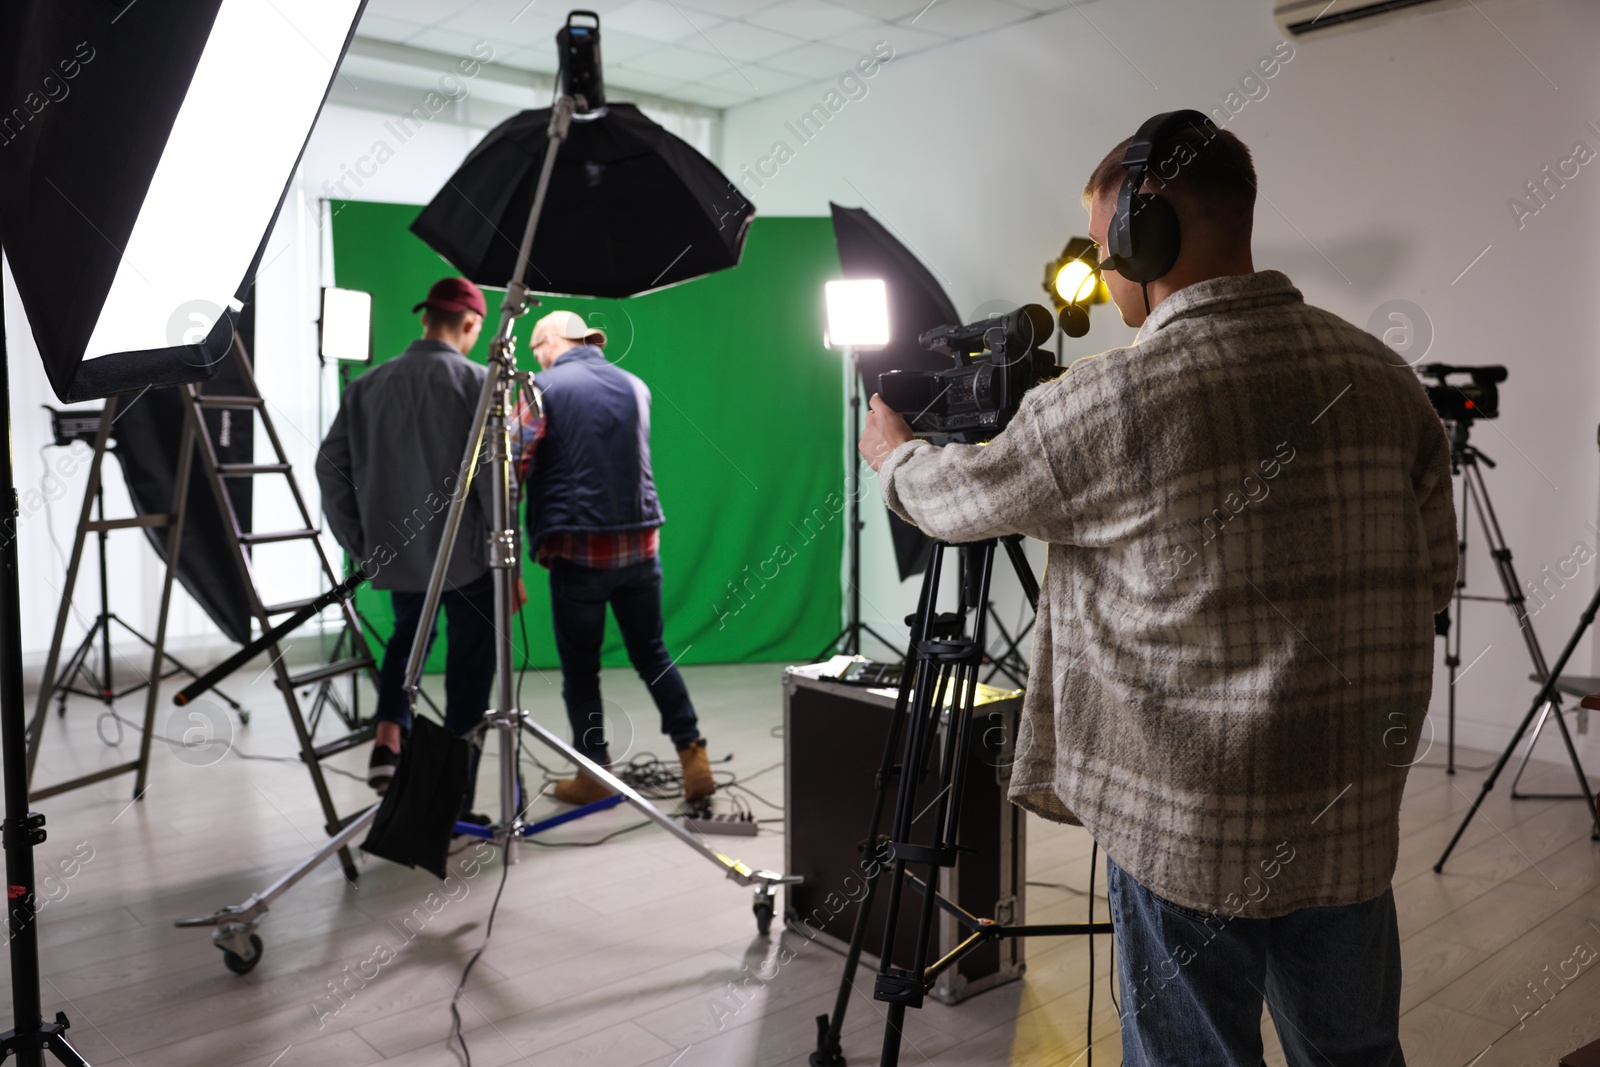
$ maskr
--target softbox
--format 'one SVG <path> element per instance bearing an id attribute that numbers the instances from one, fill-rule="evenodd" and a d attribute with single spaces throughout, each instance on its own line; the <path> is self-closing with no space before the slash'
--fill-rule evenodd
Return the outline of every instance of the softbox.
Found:
<path id="1" fill-rule="evenodd" d="M 0 236 L 53 391 L 66 402 L 209 378 L 229 346 L 242 302 L 301 153 L 363 6 L 363 0 L 197 0 L 121 3 L 99 0 L 9 0 L 0 9 L 0 107 L 0 188 Z"/>
<path id="2" fill-rule="evenodd" d="M 957 310 L 929 269 L 866 210 L 830 204 L 837 247 L 845 278 L 881 278 L 886 284 L 892 333 L 890 343 L 882 348 L 856 354 L 863 380 L 863 395 L 870 397 L 877 389 L 879 374 L 893 370 L 942 370 L 952 366 L 949 357 L 924 350 L 918 342 L 919 335 L 936 326 L 961 323 Z M 933 543 L 915 527 L 889 511 L 889 525 L 901 581 L 923 572 Z"/>
<path id="3" fill-rule="evenodd" d="M 225 635 L 241 645 L 250 643 L 252 620 L 248 589 L 228 547 L 234 536 L 202 466 L 197 462 L 191 465 L 186 514 L 177 576 L 181 584 Z M 171 507 L 185 419 L 184 400 L 177 386 L 122 397 L 111 430 L 118 460 L 137 515 L 169 513 Z M 220 463 L 251 463 L 254 457 L 254 417 L 249 410 L 206 409 L 202 413 Z M 219 363 L 211 387 L 219 395 L 240 395 L 249 391 L 237 359 L 227 358 Z M 242 531 L 252 530 L 252 481 L 246 478 L 230 479 L 229 497 Z M 146 526 L 145 533 L 156 554 L 166 563 L 167 529 Z M 253 308 L 247 305 L 241 317 L 241 337 L 248 340 L 253 332 Z"/>

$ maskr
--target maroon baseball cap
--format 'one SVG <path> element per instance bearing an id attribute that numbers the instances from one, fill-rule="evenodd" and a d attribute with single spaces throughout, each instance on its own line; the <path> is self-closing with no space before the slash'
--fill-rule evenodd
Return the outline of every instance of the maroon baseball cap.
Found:
<path id="1" fill-rule="evenodd" d="M 427 307 L 443 312 L 473 311 L 486 318 L 486 301 L 481 289 L 470 280 L 460 277 L 445 277 L 433 284 L 426 298 L 413 307 L 413 313 Z"/>

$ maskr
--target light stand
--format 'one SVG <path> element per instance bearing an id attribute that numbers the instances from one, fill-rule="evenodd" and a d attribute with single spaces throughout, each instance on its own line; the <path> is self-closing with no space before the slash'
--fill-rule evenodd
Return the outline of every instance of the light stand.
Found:
<path id="1" fill-rule="evenodd" d="M 625 801 L 705 857 L 740 885 L 755 887 L 754 911 L 763 933 L 773 914 L 776 886 L 799 880 L 772 871 L 755 870 L 723 854 L 681 826 L 622 781 L 533 720 L 514 703 L 512 627 L 515 581 L 520 563 L 520 533 L 509 436 L 509 420 L 520 384 L 543 413 L 541 395 L 530 374 L 516 369 L 512 333 L 515 322 L 534 303 L 523 281 L 558 152 L 584 99 L 563 94 L 551 110 L 546 149 L 512 280 L 508 283 L 480 397 L 456 481 L 407 668 L 405 687 L 415 710 L 430 632 L 433 628 L 448 567 L 485 444 L 489 450 L 482 464 L 493 481 L 490 546 L 495 602 L 497 687 L 494 706 L 485 713 L 484 731 L 497 733 L 500 763 L 500 820 L 483 835 L 504 845 L 507 864 L 515 863 L 520 839 L 579 814 Z M 532 826 L 522 820 L 528 801 L 519 796 L 517 756 L 523 732 L 534 737 L 618 795 Z M 460 832 L 484 834 L 482 828 L 458 823 Z"/>
<path id="2" fill-rule="evenodd" d="M 823 659 L 834 653 L 860 655 L 862 633 L 868 634 L 885 646 L 898 651 L 897 646 L 861 619 L 861 564 L 860 537 L 864 524 L 860 517 L 860 473 L 861 459 L 854 446 L 861 436 L 861 407 L 859 363 L 854 345 L 842 345 L 847 375 L 847 402 L 848 406 L 846 488 L 847 553 L 849 568 L 846 624 L 817 659 Z"/>
<path id="3" fill-rule="evenodd" d="M 42 1067 L 46 1048 L 63 1064 L 88 1066 L 66 1039 L 67 1017 L 58 1011 L 54 1023 L 42 1022 L 33 848 L 46 839 L 44 815 L 29 811 L 21 637 L 22 628 L 17 538 L 19 514 L 11 457 L 10 393 L 2 291 L 0 291 L 0 436 L 7 450 L 0 479 L 0 498 L 7 518 L 0 532 L 0 758 L 4 775 L 5 809 L 0 831 L 5 861 L 14 1028 L 0 1035 L 0 1058 L 14 1054 L 20 1067 Z"/>
<path id="4" fill-rule="evenodd" d="M 859 350 L 884 347 L 890 340 L 887 287 L 882 279 L 851 279 L 826 282 L 824 289 L 827 323 L 824 344 L 842 351 L 847 378 L 846 502 L 847 550 L 849 569 L 846 625 L 817 658 L 823 659 L 834 653 L 860 655 L 862 633 L 869 634 L 887 648 L 898 651 L 897 646 L 861 620 L 861 598 L 860 535 L 864 525 L 860 517 L 860 457 L 856 446 L 862 434 Z"/>

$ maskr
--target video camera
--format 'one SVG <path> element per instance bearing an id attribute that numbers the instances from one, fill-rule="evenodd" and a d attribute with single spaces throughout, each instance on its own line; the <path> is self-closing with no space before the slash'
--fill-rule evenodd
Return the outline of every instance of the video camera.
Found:
<path id="1" fill-rule="evenodd" d="M 1499 365 L 1474 367 L 1432 363 L 1416 368 L 1419 377 L 1436 379 L 1434 384 L 1424 383 L 1429 400 L 1443 421 L 1468 424 L 1477 419 L 1493 419 L 1499 416 L 1498 385 L 1509 377 L 1506 368 Z M 1472 381 L 1452 384 L 1446 380 L 1450 375 L 1469 375 Z"/>
<path id="2" fill-rule="evenodd" d="M 918 340 L 924 349 L 954 357 L 957 366 L 941 371 L 888 371 L 879 376 L 879 393 L 888 405 L 905 416 L 913 431 L 959 443 L 980 443 L 1000 433 L 1015 414 L 1027 389 L 1056 376 L 1058 369 L 1054 356 L 1040 347 L 1054 329 L 1053 317 L 1041 306 L 1030 303 L 1010 313 L 966 325 L 944 325 L 925 332 Z"/>

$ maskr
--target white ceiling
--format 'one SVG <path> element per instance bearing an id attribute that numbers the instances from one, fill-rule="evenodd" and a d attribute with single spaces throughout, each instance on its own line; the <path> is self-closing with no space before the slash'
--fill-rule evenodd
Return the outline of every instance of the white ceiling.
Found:
<path id="1" fill-rule="evenodd" d="M 592 10 L 600 14 L 602 57 L 607 85 L 719 109 L 735 106 L 805 85 L 836 80 L 881 41 L 888 41 L 898 58 L 1039 16 L 1045 12 L 1084 5 L 1088 0 L 776 0 L 585 0 L 570 5 L 544 0 L 369 0 L 357 35 L 370 40 L 397 43 L 445 55 L 469 56 L 477 41 L 493 45 L 495 64 L 548 75 L 555 73 L 555 34 L 572 8 Z"/>

